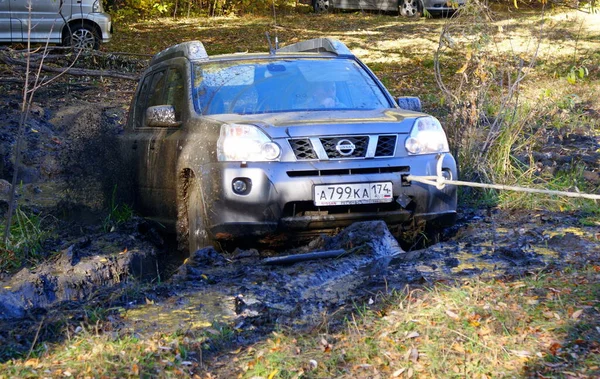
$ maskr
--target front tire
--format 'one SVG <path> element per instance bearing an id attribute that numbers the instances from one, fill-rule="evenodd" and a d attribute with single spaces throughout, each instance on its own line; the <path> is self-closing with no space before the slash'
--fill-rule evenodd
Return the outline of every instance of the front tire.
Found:
<path id="1" fill-rule="evenodd" d="M 401 0 L 400 5 L 400 14 L 405 17 L 411 18 L 420 17 L 422 11 L 421 7 L 420 0 Z"/>
<path id="2" fill-rule="evenodd" d="M 330 1 L 332 0 L 314 0 L 313 2 L 313 6 L 315 13 L 326 13 L 330 10 L 331 6 Z"/>
<path id="3" fill-rule="evenodd" d="M 97 33 L 92 26 L 84 25 L 79 25 L 77 26 L 71 26 L 67 33 L 63 39 L 63 45 L 67 46 L 71 46 L 77 50 L 95 50 L 99 49 L 100 43 L 100 38 Z"/>

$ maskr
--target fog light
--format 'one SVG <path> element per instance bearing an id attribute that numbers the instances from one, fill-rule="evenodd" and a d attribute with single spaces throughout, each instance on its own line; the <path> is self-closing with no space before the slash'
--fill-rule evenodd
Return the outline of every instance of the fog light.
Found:
<path id="1" fill-rule="evenodd" d="M 237 178 L 232 181 L 232 188 L 235 193 L 240 195 L 248 193 L 250 188 L 250 180 L 248 179 L 243 179 Z"/>

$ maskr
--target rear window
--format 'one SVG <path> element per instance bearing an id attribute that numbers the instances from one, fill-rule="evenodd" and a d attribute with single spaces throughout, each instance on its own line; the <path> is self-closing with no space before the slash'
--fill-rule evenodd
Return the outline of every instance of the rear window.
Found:
<path id="1" fill-rule="evenodd" d="M 393 107 L 380 87 L 356 61 L 348 59 L 283 59 L 252 60 L 200 63 L 194 65 L 194 97 L 196 110 L 205 115 L 226 113 L 245 114 L 315 110 L 361 110 Z"/>

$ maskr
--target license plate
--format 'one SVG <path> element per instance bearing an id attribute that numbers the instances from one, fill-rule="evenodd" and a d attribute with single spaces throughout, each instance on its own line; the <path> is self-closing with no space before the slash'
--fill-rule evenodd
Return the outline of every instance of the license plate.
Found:
<path id="1" fill-rule="evenodd" d="M 376 203 L 385 203 L 393 201 L 392 182 L 376 182 L 372 183 L 339 184 L 321 185 L 314 186 L 314 204 L 318 206 L 350 205 Z"/>

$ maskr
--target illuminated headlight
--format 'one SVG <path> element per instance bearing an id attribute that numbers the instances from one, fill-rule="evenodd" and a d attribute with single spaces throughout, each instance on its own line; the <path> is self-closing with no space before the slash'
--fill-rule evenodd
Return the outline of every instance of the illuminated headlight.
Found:
<path id="1" fill-rule="evenodd" d="M 219 161 L 275 161 L 279 159 L 281 151 L 279 145 L 271 140 L 258 128 L 252 125 L 234 124 L 222 124 L 220 132 L 220 136 L 217 143 L 217 153 Z"/>
<path id="2" fill-rule="evenodd" d="M 448 142 L 444 131 L 439 121 L 433 117 L 430 116 L 426 117 L 422 117 L 417 119 L 408 138 L 405 143 L 405 147 L 409 154 L 414 155 L 447 152 L 449 151 Z"/>

